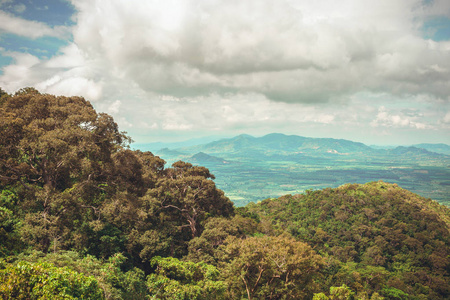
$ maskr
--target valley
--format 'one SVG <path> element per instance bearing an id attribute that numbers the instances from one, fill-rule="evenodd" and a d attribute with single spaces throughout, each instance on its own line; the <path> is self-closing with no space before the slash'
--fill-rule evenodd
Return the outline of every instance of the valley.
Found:
<path id="1" fill-rule="evenodd" d="M 238 207 L 268 198 L 274 198 L 287 194 L 295 194 L 328 187 L 337 187 L 346 183 L 363 183 L 381 180 L 386 182 L 395 183 L 404 188 L 437 201 L 442 204 L 450 205 L 450 156 L 447 155 L 449 146 L 442 144 L 438 147 L 432 144 L 422 146 L 442 153 L 433 152 L 419 147 L 400 147 L 385 149 L 378 149 L 359 143 L 346 140 L 310 138 L 277 134 L 271 134 L 261 137 L 255 137 L 244 135 L 203 144 L 177 147 L 172 149 L 168 148 L 158 149 L 151 145 L 140 145 L 139 149 L 151 151 L 165 160 L 168 165 L 180 160 L 207 167 L 216 177 L 215 182 Z"/>

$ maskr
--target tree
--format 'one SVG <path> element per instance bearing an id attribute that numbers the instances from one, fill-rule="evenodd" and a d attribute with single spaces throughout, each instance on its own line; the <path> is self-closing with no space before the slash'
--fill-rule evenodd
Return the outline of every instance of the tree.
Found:
<path id="1" fill-rule="evenodd" d="M 200 237 L 193 238 L 189 243 L 189 253 L 185 258 L 191 261 L 199 262 L 203 261 L 214 265 L 218 265 L 217 249 L 224 244 L 228 237 L 232 236 L 240 238 L 243 238 L 247 235 L 251 235 L 257 233 L 258 224 L 253 219 L 245 218 L 240 215 L 236 215 L 232 218 L 216 217 L 207 219 L 204 223 L 204 229 Z"/>
<path id="2" fill-rule="evenodd" d="M 7 99 L 0 105 L 0 130 L 2 134 L 0 138 L 0 161 L 1 179 L 5 182 L 10 183 L 18 181 L 28 188 L 30 183 L 40 183 L 44 188 L 63 190 L 72 186 L 75 179 L 87 181 L 101 176 L 98 164 L 102 161 L 108 162 L 112 153 L 116 152 L 128 139 L 124 134 L 118 131 L 117 125 L 110 116 L 103 114 L 97 114 L 89 102 L 80 97 L 57 97 L 52 95 L 42 94 L 33 89 L 26 89 Z"/>
<path id="3" fill-rule="evenodd" d="M 201 222 L 205 220 L 207 216 L 229 216 L 233 214 L 233 203 L 224 195 L 223 191 L 217 189 L 213 181 L 214 177 L 207 168 L 194 166 L 189 163 L 180 161 L 173 164 L 172 168 L 166 169 L 164 176 L 157 181 L 155 188 L 149 191 L 154 203 L 159 206 L 161 210 L 170 212 L 171 218 L 185 221 L 179 226 L 182 228 L 189 228 L 192 238 L 199 236 L 202 230 Z"/>
<path id="4" fill-rule="evenodd" d="M 145 283 L 145 276 L 143 271 L 137 268 L 128 268 L 127 261 L 124 255 L 118 253 L 103 261 L 96 258 L 90 255 L 83 256 L 74 251 L 61 251 L 54 253 L 44 253 L 37 251 L 22 253 L 16 257 L 18 262 L 25 262 L 33 265 L 40 264 L 49 264 L 59 268 L 63 268 L 70 269 L 88 277 L 93 277 L 97 280 L 99 287 L 103 290 L 103 294 L 107 300 L 132 299 L 146 299 L 146 293 L 147 289 Z"/>
<path id="5" fill-rule="evenodd" d="M 221 267 L 229 287 L 228 291 L 231 298 L 236 299 L 244 297 L 248 299 L 303 299 L 311 297 L 315 287 L 313 281 L 324 263 L 323 259 L 308 245 L 288 237 L 255 236 L 244 239 L 231 237 L 227 243 L 221 247 L 223 263 Z"/>
<path id="6" fill-rule="evenodd" d="M 147 285 L 151 299 L 197 300 L 220 299 L 224 299 L 224 293 L 227 285 L 222 281 L 218 280 L 219 272 L 214 266 L 203 263 L 184 262 L 172 257 L 164 258 L 158 257 L 154 257 L 151 263 L 156 269 L 155 273 L 148 276 Z"/>
<path id="7" fill-rule="evenodd" d="M 0 89 L 0 106 L 2 102 L 6 101 L 7 97 L 9 97 L 9 94 L 6 92 L 1 88 Z"/>
<path id="8" fill-rule="evenodd" d="M 21 231 L 23 239 L 41 250 L 46 251 L 50 246 L 56 251 L 60 246 L 73 247 L 75 242 L 84 238 L 73 239 L 79 228 L 75 228 L 77 223 L 89 222 L 98 217 L 100 202 L 106 193 L 116 192 L 111 188 L 106 188 L 115 171 L 113 156 L 120 151 L 129 139 L 126 135 L 118 130 L 118 126 L 108 114 L 97 114 L 91 104 L 81 97 L 58 97 L 46 94 L 41 94 L 33 88 L 24 88 L 0 104 L 0 132 L 0 179 L 4 186 L 13 186 L 21 183 L 20 201 L 18 204 L 26 213 Z"/>
<path id="9" fill-rule="evenodd" d="M 104 299 L 103 292 L 100 288 L 96 279 L 92 277 L 85 276 L 68 268 L 59 268 L 47 263 L 38 263 L 18 262 L 14 264 L 8 264 L 0 266 L 0 297 L 3 299 L 96 299 Z"/>

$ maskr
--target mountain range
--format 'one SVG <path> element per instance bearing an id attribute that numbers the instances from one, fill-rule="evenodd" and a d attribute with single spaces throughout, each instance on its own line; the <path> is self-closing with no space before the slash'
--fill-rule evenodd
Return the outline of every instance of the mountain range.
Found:
<path id="1" fill-rule="evenodd" d="M 368 146 L 362 143 L 343 139 L 323 138 L 313 138 L 294 135 L 286 135 L 279 133 L 273 133 L 260 137 L 254 137 L 247 134 L 243 134 L 230 138 L 226 138 L 218 139 L 214 136 L 172 143 L 163 143 L 133 144 L 134 148 L 151 151 L 157 153 L 176 150 L 179 155 L 191 153 L 192 154 L 200 152 L 209 153 L 217 153 L 234 154 L 238 152 L 253 150 L 269 153 L 273 152 L 290 153 L 333 153 L 338 154 L 355 153 L 378 154 L 383 153 L 383 150 L 388 150 L 393 153 L 402 152 L 406 149 L 410 152 L 424 152 L 413 148 L 422 149 L 439 154 L 450 155 L 450 146 L 446 144 L 435 144 L 425 143 L 406 146 L 388 146 L 386 147 Z M 176 154 L 172 151 L 171 155 Z"/>
<path id="2" fill-rule="evenodd" d="M 400 146 L 381 149 L 344 139 L 322 138 L 314 138 L 276 133 L 272 133 L 261 137 L 256 137 L 245 134 L 198 144 L 187 143 L 166 144 L 164 149 L 155 149 L 159 144 L 141 145 L 139 150 L 148 150 L 166 160 L 168 164 L 181 160 L 209 168 L 216 177 L 216 184 L 238 205 L 261 200 L 265 197 L 278 197 L 284 194 L 302 192 L 308 189 L 335 187 L 349 182 L 358 183 L 381 180 L 398 184 L 423 196 L 450 204 L 450 146 L 443 144 L 420 144 L 409 146 Z"/>

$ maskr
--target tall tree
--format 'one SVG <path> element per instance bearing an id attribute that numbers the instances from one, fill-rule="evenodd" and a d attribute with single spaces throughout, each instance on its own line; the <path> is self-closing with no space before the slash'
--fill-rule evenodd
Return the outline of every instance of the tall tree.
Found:
<path id="1" fill-rule="evenodd" d="M 233 204 L 224 194 L 221 190 L 217 189 L 213 181 L 214 177 L 207 168 L 194 166 L 191 164 L 180 161 L 173 164 L 171 168 L 167 169 L 165 175 L 158 180 L 155 188 L 149 192 L 156 204 L 162 211 L 170 211 L 171 217 L 184 222 L 179 226 L 189 228 L 192 238 L 197 237 L 201 234 L 202 228 L 201 224 L 207 216 L 228 216 L 233 214 Z"/>
<path id="2" fill-rule="evenodd" d="M 21 184 L 23 191 L 18 204 L 28 212 L 21 229 L 23 239 L 45 251 L 52 245 L 55 251 L 64 240 L 69 247 L 76 239 L 71 238 L 74 234 L 74 224 L 85 221 L 89 221 L 97 215 L 99 205 L 96 201 L 104 192 L 104 188 L 114 169 L 113 155 L 118 152 L 129 139 L 126 135 L 118 130 L 118 126 L 108 114 L 97 114 L 89 102 L 80 97 L 58 97 L 46 94 L 41 94 L 33 88 L 24 88 L 13 96 L 4 98 L 0 104 L 0 177 L 3 186 Z"/>
<path id="3" fill-rule="evenodd" d="M 229 287 L 229 296 L 233 299 L 241 299 L 245 297 L 250 300 L 255 299 L 303 299 L 310 298 L 315 288 L 313 280 L 324 263 L 323 259 L 308 245 L 288 237 L 255 236 L 244 239 L 232 238 L 222 248 L 223 252 L 222 265 L 223 274 Z"/>
<path id="4" fill-rule="evenodd" d="M 75 181 L 91 179 L 96 176 L 100 176 L 98 164 L 102 161 L 109 161 L 111 154 L 117 151 L 128 138 L 122 133 L 118 131 L 118 127 L 111 117 L 105 114 L 97 114 L 89 102 L 80 97 L 58 97 L 46 94 L 41 94 L 34 89 L 28 88 L 20 91 L 13 96 L 8 98 L 0 105 L 0 130 L 2 134 L 0 138 L 0 167 L 2 180 L 8 182 L 20 181 L 24 186 L 36 182 L 48 189 L 54 189 L 63 190 L 72 186 Z"/>

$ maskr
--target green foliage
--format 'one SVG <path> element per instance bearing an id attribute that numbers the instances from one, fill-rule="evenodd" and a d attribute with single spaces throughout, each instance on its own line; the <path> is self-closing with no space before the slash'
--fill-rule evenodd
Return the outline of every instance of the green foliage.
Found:
<path id="1" fill-rule="evenodd" d="M 397 299 L 401 300 L 406 299 L 410 299 L 411 297 L 406 293 L 401 290 L 391 287 L 387 287 L 389 288 L 383 288 L 381 292 L 389 299 Z"/>
<path id="2" fill-rule="evenodd" d="M 92 277 L 85 276 L 68 268 L 59 268 L 47 263 L 30 263 L 20 261 L 14 264 L 8 264 L 2 263 L 0 271 L 0 294 L 3 299 L 98 299 L 104 299 L 102 291 L 96 279 Z"/>
<path id="3" fill-rule="evenodd" d="M 126 265 L 126 258 L 121 254 L 116 254 L 105 261 L 101 261 L 90 255 L 83 257 L 78 253 L 73 251 L 64 251 L 46 254 L 36 251 L 26 254 L 21 254 L 16 258 L 20 261 L 25 261 L 34 264 L 50 264 L 60 268 L 69 268 L 83 275 L 93 277 L 97 280 L 98 284 L 101 288 L 106 299 L 144 299 L 146 294 L 145 277 L 143 271 L 137 268 L 130 268 L 125 271 L 123 269 Z"/>
<path id="4" fill-rule="evenodd" d="M 226 239 L 231 236 L 243 238 L 247 235 L 252 235 L 258 232 L 258 225 L 254 220 L 237 215 L 232 218 L 214 217 L 209 219 L 205 222 L 204 229 L 200 237 L 196 237 L 189 242 L 189 252 L 186 258 L 191 261 L 198 262 L 203 261 L 217 266 L 219 262 L 218 248 L 225 243 Z"/>
<path id="5" fill-rule="evenodd" d="M 0 103 L 0 175 L 0 190 L 14 190 L 15 205 L 0 204 L 0 236 L 2 240 L 1 255 L 12 254 L 18 239 L 31 248 L 45 252 L 72 249 L 106 259 L 117 253 L 128 252 L 134 264 L 150 272 L 149 261 L 155 255 L 182 257 L 186 254 L 189 240 L 200 235 L 203 230 L 203 222 L 213 216 L 233 216 L 233 204 L 215 185 L 208 169 L 181 162 L 175 163 L 172 168 L 165 169 L 163 160 L 148 152 L 132 151 L 125 148 L 129 138 L 119 130 L 117 125 L 109 115 L 95 112 L 91 104 L 81 97 L 58 97 L 47 94 L 41 94 L 33 88 L 24 88 L 11 97 L 7 97 Z"/>
<path id="6" fill-rule="evenodd" d="M 219 272 L 214 266 L 203 263 L 184 262 L 172 257 L 164 258 L 158 257 L 154 257 L 151 262 L 156 269 L 155 273 L 148 276 L 147 283 L 150 299 L 162 299 L 191 300 L 224 299 L 224 293 L 227 285 L 222 281 L 218 280 Z"/>
<path id="7" fill-rule="evenodd" d="M 363 185 L 351 184 L 334 189 L 310 191 L 303 195 L 285 196 L 275 200 L 266 200 L 257 205 L 248 205 L 249 212 L 258 214 L 262 224 L 270 224 L 269 228 L 275 227 L 275 231 L 287 231 L 297 238 L 307 242 L 322 254 L 341 261 L 329 266 L 325 274 L 332 285 L 345 283 L 358 293 L 365 291 L 379 291 L 386 285 L 416 296 L 422 295 L 434 299 L 443 299 L 449 296 L 450 236 L 449 231 L 450 227 L 447 221 L 449 209 L 442 206 L 436 208 L 436 203 L 429 199 L 425 199 L 391 184 L 380 182 L 374 182 Z"/>
<path id="8" fill-rule="evenodd" d="M 232 299 L 240 299 L 244 296 L 248 299 L 304 299 L 312 296 L 312 292 L 317 288 L 314 282 L 324 263 L 323 259 L 308 245 L 288 237 L 255 236 L 242 239 L 232 237 L 222 246 L 221 269 L 228 286 L 228 297 Z"/>
<path id="9" fill-rule="evenodd" d="M 17 202 L 17 196 L 11 191 L 6 189 L 1 191 L 0 196 L 0 257 L 10 255 L 20 250 L 22 245 L 20 241 L 20 236 L 18 232 L 18 228 L 20 223 L 20 219 L 15 215 L 13 210 Z"/>
<path id="10" fill-rule="evenodd" d="M 330 287 L 330 290 L 329 297 L 324 294 L 325 293 L 320 293 L 314 294 L 313 299 L 314 300 L 353 300 L 354 298 L 354 294 L 351 290 L 347 285 L 343 284 L 342 286 L 338 287 Z"/>

